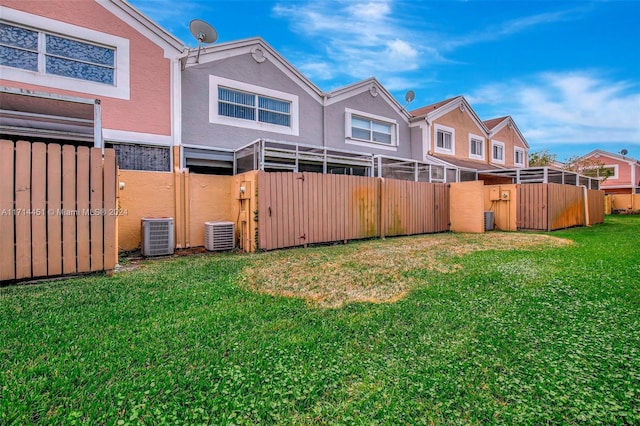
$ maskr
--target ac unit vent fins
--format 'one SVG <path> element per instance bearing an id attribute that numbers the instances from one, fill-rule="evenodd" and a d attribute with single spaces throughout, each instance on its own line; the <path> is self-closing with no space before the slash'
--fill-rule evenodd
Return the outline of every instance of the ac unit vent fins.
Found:
<path id="1" fill-rule="evenodd" d="M 235 224 L 232 222 L 205 222 L 205 248 L 210 251 L 216 251 L 231 250 L 235 248 Z"/>
<path id="2" fill-rule="evenodd" d="M 142 218 L 142 256 L 155 256 L 170 255 L 174 253 L 174 223 L 173 218 Z"/>

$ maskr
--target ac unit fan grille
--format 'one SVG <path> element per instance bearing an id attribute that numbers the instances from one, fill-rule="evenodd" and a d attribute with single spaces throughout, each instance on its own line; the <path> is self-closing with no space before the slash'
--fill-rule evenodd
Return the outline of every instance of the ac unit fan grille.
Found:
<path id="1" fill-rule="evenodd" d="M 142 254 L 145 256 L 157 256 L 173 254 L 174 250 L 173 235 L 173 218 L 163 219 L 146 219 L 142 218 L 143 226 Z"/>
<path id="2" fill-rule="evenodd" d="M 231 250 L 235 248 L 235 224 L 232 222 L 205 222 L 205 248 L 210 251 L 216 251 Z"/>

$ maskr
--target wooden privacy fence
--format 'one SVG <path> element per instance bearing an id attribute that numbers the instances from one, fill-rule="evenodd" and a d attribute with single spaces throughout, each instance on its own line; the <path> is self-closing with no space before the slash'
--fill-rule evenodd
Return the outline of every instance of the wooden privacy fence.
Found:
<path id="1" fill-rule="evenodd" d="M 596 224 L 604 222 L 604 192 L 597 190 L 586 190 L 582 187 L 570 185 L 552 184 L 542 184 L 519 184 L 517 191 L 517 217 L 518 229 L 540 230 L 549 231 L 577 226 Z"/>
<path id="2" fill-rule="evenodd" d="M 0 281 L 108 270 L 114 269 L 117 254 L 115 247 L 116 217 L 118 213 L 116 205 L 116 163 L 114 150 L 105 149 L 104 157 L 101 149 L 66 145 L 8 141 L 1 140 L 0 148 Z"/>
<path id="3" fill-rule="evenodd" d="M 441 232 L 449 230 L 449 189 L 447 184 L 441 184 L 388 180 L 377 178 L 310 173 L 260 172 L 258 176 L 258 226 L 259 248 L 268 250 L 319 243 L 376 237 Z"/>

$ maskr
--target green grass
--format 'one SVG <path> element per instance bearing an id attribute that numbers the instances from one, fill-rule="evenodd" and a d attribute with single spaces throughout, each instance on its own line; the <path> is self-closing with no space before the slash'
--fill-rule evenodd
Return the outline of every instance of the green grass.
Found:
<path id="1" fill-rule="evenodd" d="M 244 272 L 264 264 L 264 256 L 296 256 L 303 249 L 255 255 L 211 255 L 145 263 L 140 269 L 111 277 L 95 276 L 41 284 L 0 288 L 0 424 L 545 424 L 640 424 L 640 217 L 607 217 L 604 225 L 553 232 L 552 236 L 573 240 L 574 244 L 544 248 L 489 249 L 439 257 L 445 268 L 422 268 L 409 261 L 400 275 L 413 284 L 405 297 L 391 303 L 349 303 L 329 309 L 305 299 L 266 294 L 248 289 Z M 349 248 L 368 250 L 405 240 L 409 246 L 419 238 L 443 238 L 439 235 L 306 249 L 308 254 L 329 261 Z M 466 236 L 448 235 L 452 245 Z"/>

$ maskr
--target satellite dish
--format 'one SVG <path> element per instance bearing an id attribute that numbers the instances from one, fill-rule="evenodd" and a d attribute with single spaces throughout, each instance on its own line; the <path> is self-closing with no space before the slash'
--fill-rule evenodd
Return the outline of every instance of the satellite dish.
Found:
<path id="1" fill-rule="evenodd" d="M 208 43 L 213 43 L 217 40 L 218 36 L 217 32 L 211 25 L 204 21 L 199 19 L 195 19 L 190 22 L 189 27 L 192 34 L 198 41 L 198 50 L 196 58 L 196 63 L 199 63 L 199 59 L 201 47 L 203 43 L 210 44 Z"/>
<path id="2" fill-rule="evenodd" d="M 415 98 L 415 94 L 413 90 L 409 90 L 405 95 L 405 100 L 406 102 L 404 106 L 403 107 L 403 111 Z"/>
<path id="3" fill-rule="evenodd" d="M 413 90 L 409 90 L 405 95 L 405 100 L 407 103 L 407 105 L 412 102 L 415 98 L 415 93 Z"/>
<path id="4" fill-rule="evenodd" d="M 626 156 L 628 154 L 628 150 L 626 149 L 622 149 L 620 152 L 620 153 L 622 156 Z"/>

